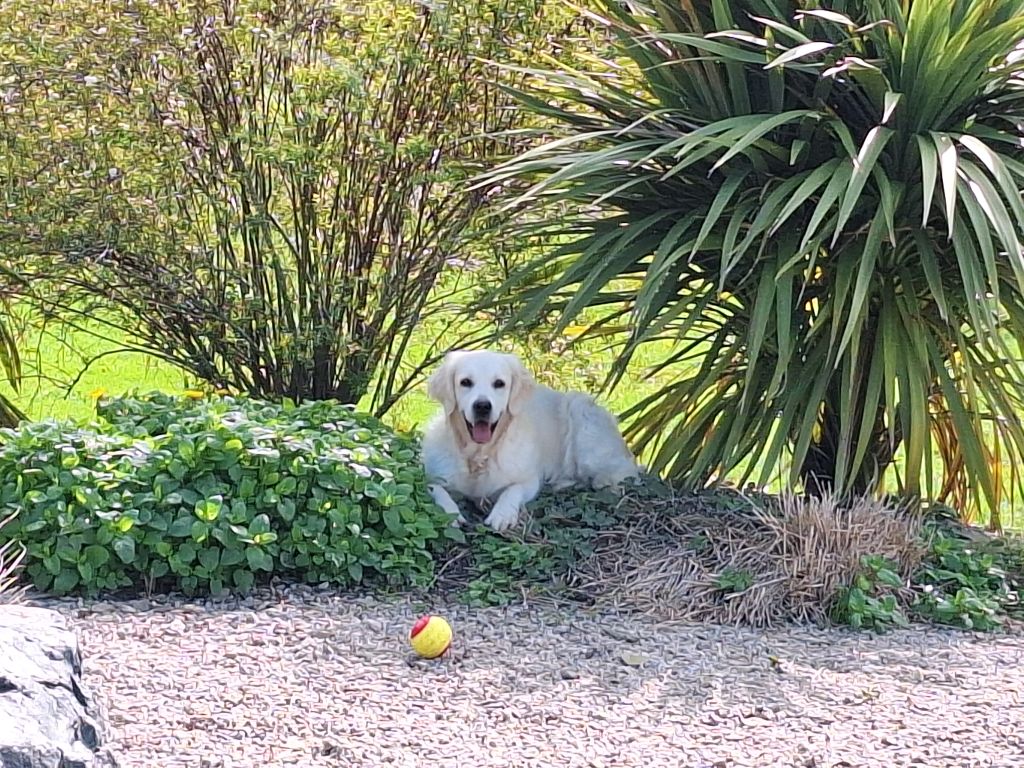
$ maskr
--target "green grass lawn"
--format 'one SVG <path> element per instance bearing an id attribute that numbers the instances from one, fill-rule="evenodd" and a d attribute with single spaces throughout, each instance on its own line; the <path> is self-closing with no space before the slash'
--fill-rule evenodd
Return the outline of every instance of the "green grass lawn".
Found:
<path id="1" fill-rule="evenodd" d="M 68 330 L 59 335 L 52 332 L 32 332 L 27 335 L 22 350 L 25 379 L 16 393 L 6 381 L 0 384 L 0 390 L 14 400 L 30 419 L 67 418 L 82 421 L 92 418 L 96 398 L 101 394 L 113 396 L 135 391 L 181 392 L 198 384 L 194 377 L 175 366 L 140 353 L 128 351 L 117 352 L 119 345 L 82 331 Z M 553 352 L 518 349 L 540 381 L 554 387 L 593 390 L 599 386 L 611 364 L 611 354 L 590 343 L 583 349 Z M 421 385 L 400 401 L 387 415 L 386 421 L 404 429 L 416 429 L 432 414 L 436 406 L 426 395 L 425 386 Z M 636 371 L 603 401 L 615 412 L 623 411 L 653 389 L 653 384 L 642 380 L 641 369 L 654 361 L 657 351 L 652 349 L 637 358 Z M 68 388 L 90 360 L 87 370 Z"/>
<path id="2" fill-rule="evenodd" d="M 2 382 L 2 390 L 33 420 L 52 418 L 62 419 L 87 420 L 93 416 L 95 399 L 101 394 L 117 395 L 136 390 L 183 391 L 191 381 L 184 372 L 176 367 L 140 353 L 124 352 L 112 354 L 120 346 L 82 331 L 67 331 L 58 335 L 51 331 L 29 333 L 22 348 L 25 380 L 16 394 L 7 381 Z M 69 391 L 68 386 L 80 373 L 88 360 L 94 360 Z"/>

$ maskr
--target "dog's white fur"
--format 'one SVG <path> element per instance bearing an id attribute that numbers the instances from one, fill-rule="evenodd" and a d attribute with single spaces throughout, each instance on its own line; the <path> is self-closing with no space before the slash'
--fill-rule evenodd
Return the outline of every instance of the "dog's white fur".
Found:
<path id="1" fill-rule="evenodd" d="M 449 353 L 428 381 L 428 394 L 444 406 L 426 429 L 423 442 L 423 459 L 433 498 L 445 511 L 463 518 L 449 490 L 479 502 L 494 502 L 485 523 L 498 532 L 517 524 L 522 506 L 536 497 L 545 484 L 557 490 L 575 486 L 612 487 L 638 474 L 638 468 L 611 414 L 595 402 L 591 396 L 578 392 L 560 393 L 537 383 L 516 356 L 488 351 L 457 351 Z M 482 403 L 490 403 L 490 414 L 481 414 Z"/>

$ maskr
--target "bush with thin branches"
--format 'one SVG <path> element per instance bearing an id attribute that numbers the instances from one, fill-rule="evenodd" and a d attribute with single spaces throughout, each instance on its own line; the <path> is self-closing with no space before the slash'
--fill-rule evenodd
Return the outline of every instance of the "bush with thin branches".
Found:
<path id="1" fill-rule="evenodd" d="M 204 380 L 256 396 L 357 401 L 369 392 L 375 412 L 385 412 L 440 350 L 414 345 L 414 335 L 450 286 L 437 286 L 445 265 L 472 252 L 466 234 L 487 197 L 463 183 L 485 159 L 508 152 L 523 140 L 512 133 L 522 115 L 501 86 L 522 81 L 522 74 L 494 76 L 491 60 L 517 61 L 537 49 L 552 50 L 570 15 L 546 10 L 543 0 L 480 0 L 442 4 L 380 0 L 363 3 L 262 2 L 239 0 L 140 4 L 73 2 L 55 10 L 19 0 L 0 10 L 0 79 L 8 90 L 0 130 L 8 142 L 7 218 L 0 223 L 0 247 L 19 260 L 36 306 L 58 319 L 89 327 L 106 326 L 108 336 L 172 362 Z"/>

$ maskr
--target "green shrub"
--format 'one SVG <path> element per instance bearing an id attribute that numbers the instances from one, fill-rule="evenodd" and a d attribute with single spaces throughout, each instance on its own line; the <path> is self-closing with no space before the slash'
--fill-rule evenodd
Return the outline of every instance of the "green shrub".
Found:
<path id="1" fill-rule="evenodd" d="M 506 605 L 530 595 L 575 596 L 572 583 L 575 568 L 593 554 L 599 536 L 617 522 L 617 510 L 621 500 L 615 492 L 567 490 L 544 493 L 530 504 L 531 522 L 525 536 L 521 540 L 495 534 L 484 526 L 478 526 L 471 542 L 472 551 L 462 597 L 472 606 Z M 637 485 L 631 492 L 639 498 L 654 492 L 653 485 Z"/>
<path id="2" fill-rule="evenodd" d="M 909 614 L 918 620 L 965 629 L 986 631 L 1001 628 L 1007 617 L 1021 613 L 1021 598 L 1024 593 L 1024 546 L 1012 539 L 995 537 L 963 527 L 947 518 L 930 521 L 926 529 L 928 553 L 906 586 L 889 561 L 879 557 L 862 558 L 863 569 L 852 584 L 843 590 L 833 607 L 832 616 L 835 621 L 858 628 L 882 629 L 893 626 L 907 626 Z"/>
<path id="3" fill-rule="evenodd" d="M 102 402 L 98 408 L 101 422 L 84 428 L 55 422 L 32 423 L 0 432 L 0 515 L 19 512 L 2 536 L 18 537 L 27 549 L 26 570 L 36 587 L 61 594 L 79 590 L 89 594 L 129 587 L 200 592 L 249 591 L 257 580 L 276 574 L 345 585 L 380 579 L 390 584 L 427 582 L 433 577 L 433 549 L 461 536 L 427 494 L 415 439 L 395 433 L 375 419 L 329 401 L 294 406 L 228 398 L 190 400 L 153 395 Z"/>
<path id="4" fill-rule="evenodd" d="M 832 612 L 835 621 L 857 628 L 866 628 L 881 630 L 895 626 L 906 627 L 909 622 L 894 592 L 905 586 L 898 573 L 898 567 L 884 558 L 876 556 L 861 557 L 863 569 L 856 577 L 853 584 L 841 591 Z"/>
<path id="5" fill-rule="evenodd" d="M 974 630 L 991 630 L 1001 626 L 1007 614 L 1020 609 L 1021 586 L 1008 573 L 1008 566 L 1012 568 L 1015 550 L 1007 550 L 999 540 L 972 542 L 938 529 L 933 534 L 928 558 L 915 578 L 918 594 L 914 604 L 916 612 L 930 621 Z"/>
<path id="6" fill-rule="evenodd" d="M 726 568 L 716 577 L 715 581 L 716 587 L 724 593 L 729 594 L 740 593 L 745 591 L 753 586 L 755 582 L 754 576 L 749 570 L 733 568 Z"/>

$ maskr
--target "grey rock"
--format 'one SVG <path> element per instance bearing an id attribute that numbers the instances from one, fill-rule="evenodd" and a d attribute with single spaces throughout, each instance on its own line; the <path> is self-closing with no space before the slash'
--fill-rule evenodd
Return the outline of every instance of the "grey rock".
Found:
<path id="1" fill-rule="evenodd" d="M 81 684 L 81 658 L 76 635 L 69 629 L 63 615 L 47 609 L 25 606 L 0 605 L 0 768 L 116 768 L 116 761 L 102 745 L 102 733 L 95 703 Z"/>

